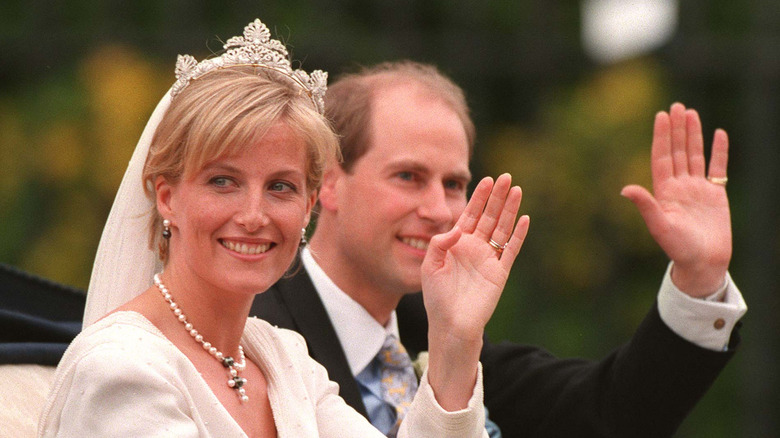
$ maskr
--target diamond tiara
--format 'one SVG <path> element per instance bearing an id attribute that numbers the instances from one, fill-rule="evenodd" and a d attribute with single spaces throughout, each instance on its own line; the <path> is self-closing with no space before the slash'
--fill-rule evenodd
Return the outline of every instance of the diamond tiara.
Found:
<path id="1" fill-rule="evenodd" d="M 327 73 L 320 70 L 315 70 L 310 74 L 300 69 L 293 69 L 286 47 L 281 42 L 270 37 L 270 31 L 258 18 L 244 28 L 243 36 L 231 37 L 222 47 L 227 51 L 218 57 L 203 60 L 199 63 L 192 55 L 178 55 L 175 72 L 177 80 L 171 89 L 171 98 L 175 97 L 179 93 L 192 81 L 214 70 L 235 66 L 249 66 L 273 70 L 288 77 L 304 89 L 320 114 L 324 114 L 324 97 L 327 87 Z"/>

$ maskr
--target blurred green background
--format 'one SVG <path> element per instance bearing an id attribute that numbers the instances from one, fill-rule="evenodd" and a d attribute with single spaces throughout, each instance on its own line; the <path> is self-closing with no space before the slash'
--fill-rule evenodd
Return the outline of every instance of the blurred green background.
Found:
<path id="1" fill-rule="evenodd" d="M 489 330 L 490 336 L 541 345 L 559 355 L 598 358 L 628 339 L 654 300 L 667 261 L 646 230 L 633 205 L 618 194 L 626 183 L 650 184 L 649 149 L 654 114 L 678 100 L 701 112 L 707 143 L 718 126 L 730 133 L 729 191 L 734 225 L 734 257 L 730 270 L 749 304 L 739 353 L 679 431 L 681 437 L 780 437 L 780 388 L 776 371 L 780 354 L 778 196 L 780 98 L 780 4 L 774 0 L 692 0 L 683 2 L 655 0 L 674 11 L 668 34 L 653 46 L 609 61 L 592 55 L 583 39 L 587 8 L 601 0 L 556 2 L 547 0 L 436 0 L 234 1 L 35 1 L 4 0 L 0 8 L 0 261 L 49 279 L 86 289 L 99 236 L 128 159 L 154 105 L 172 83 L 176 54 L 188 53 L 200 58 L 221 49 L 221 42 L 236 34 L 255 17 L 263 19 L 307 70 L 322 68 L 334 76 L 355 66 L 405 58 L 436 64 L 465 88 L 478 130 L 477 152 L 472 167 L 476 177 L 510 171 L 525 193 L 523 210 L 532 216 L 531 232 Z M 647 15 L 638 28 L 660 24 Z"/>

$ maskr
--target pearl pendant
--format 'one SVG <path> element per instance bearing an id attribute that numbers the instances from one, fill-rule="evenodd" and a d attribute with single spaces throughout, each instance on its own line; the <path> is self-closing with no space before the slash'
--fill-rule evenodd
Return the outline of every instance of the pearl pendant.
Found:
<path id="1" fill-rule="evenodd" d="M 160 279 L 159 274 L 154 274 L 154 282 L 177 319 L 183 324 L 185 329 L 196 342 L 200 343 L 205 350 L 228 370 L 230 378 L 227 382 L 228 387 L 236 390 L 240 401 L 247 402 L 248 398 L 245 393 L 243 386 L 247 383 L 247 379 L 238 376 L 238 371 L 243 371 L 246 365 L 246 361 L 242 346 L 238 346 L 240 362 L 236 362 L 232 357 L 228 356 L 227 357 L 209 342 L 205 341 L 201 335 L 188 320 L 184 312 L 180 309 L 170 293 Z"/>

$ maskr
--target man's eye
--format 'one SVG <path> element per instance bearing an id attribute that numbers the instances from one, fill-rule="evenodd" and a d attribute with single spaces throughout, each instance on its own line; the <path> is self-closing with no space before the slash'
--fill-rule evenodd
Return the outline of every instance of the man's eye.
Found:
<path id="1" fill-rule="evenodd" d="M 398 177 L 403 180 L 410 181 L 414 180 L 414 176 L 412 172 L 403 171 L 405 172 L 400 172 L 398 173 Z"/>
<path id="2" fill-rule="evenodd" d="M 459 181 L 455 180 L 448 180 L 450 181 L 446 181 L 444 185 L 446 189 L 453 190 L 459 190 L 463 189 L 464 185 Z"/>

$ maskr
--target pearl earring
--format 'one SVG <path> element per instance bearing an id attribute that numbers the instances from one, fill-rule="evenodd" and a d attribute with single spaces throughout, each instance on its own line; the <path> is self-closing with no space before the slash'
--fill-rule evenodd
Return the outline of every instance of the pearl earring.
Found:
<path id="1" fill-rule="evenodd" d="M 300 241 L 300 246 L 304 246 L 307 244 L 306 235 L 306 228 L 302 228 L 301 240 Z"/>
<path id="2" fill-rule="evenodd" d="M 171 223 L 170 220 L 166 219 L 164 220 L 163 221 L 163 227 L 162 234 L 163 238 L 168 239 L 170 239 L 171 235 L 171 232 L 170 227 Z"/>

